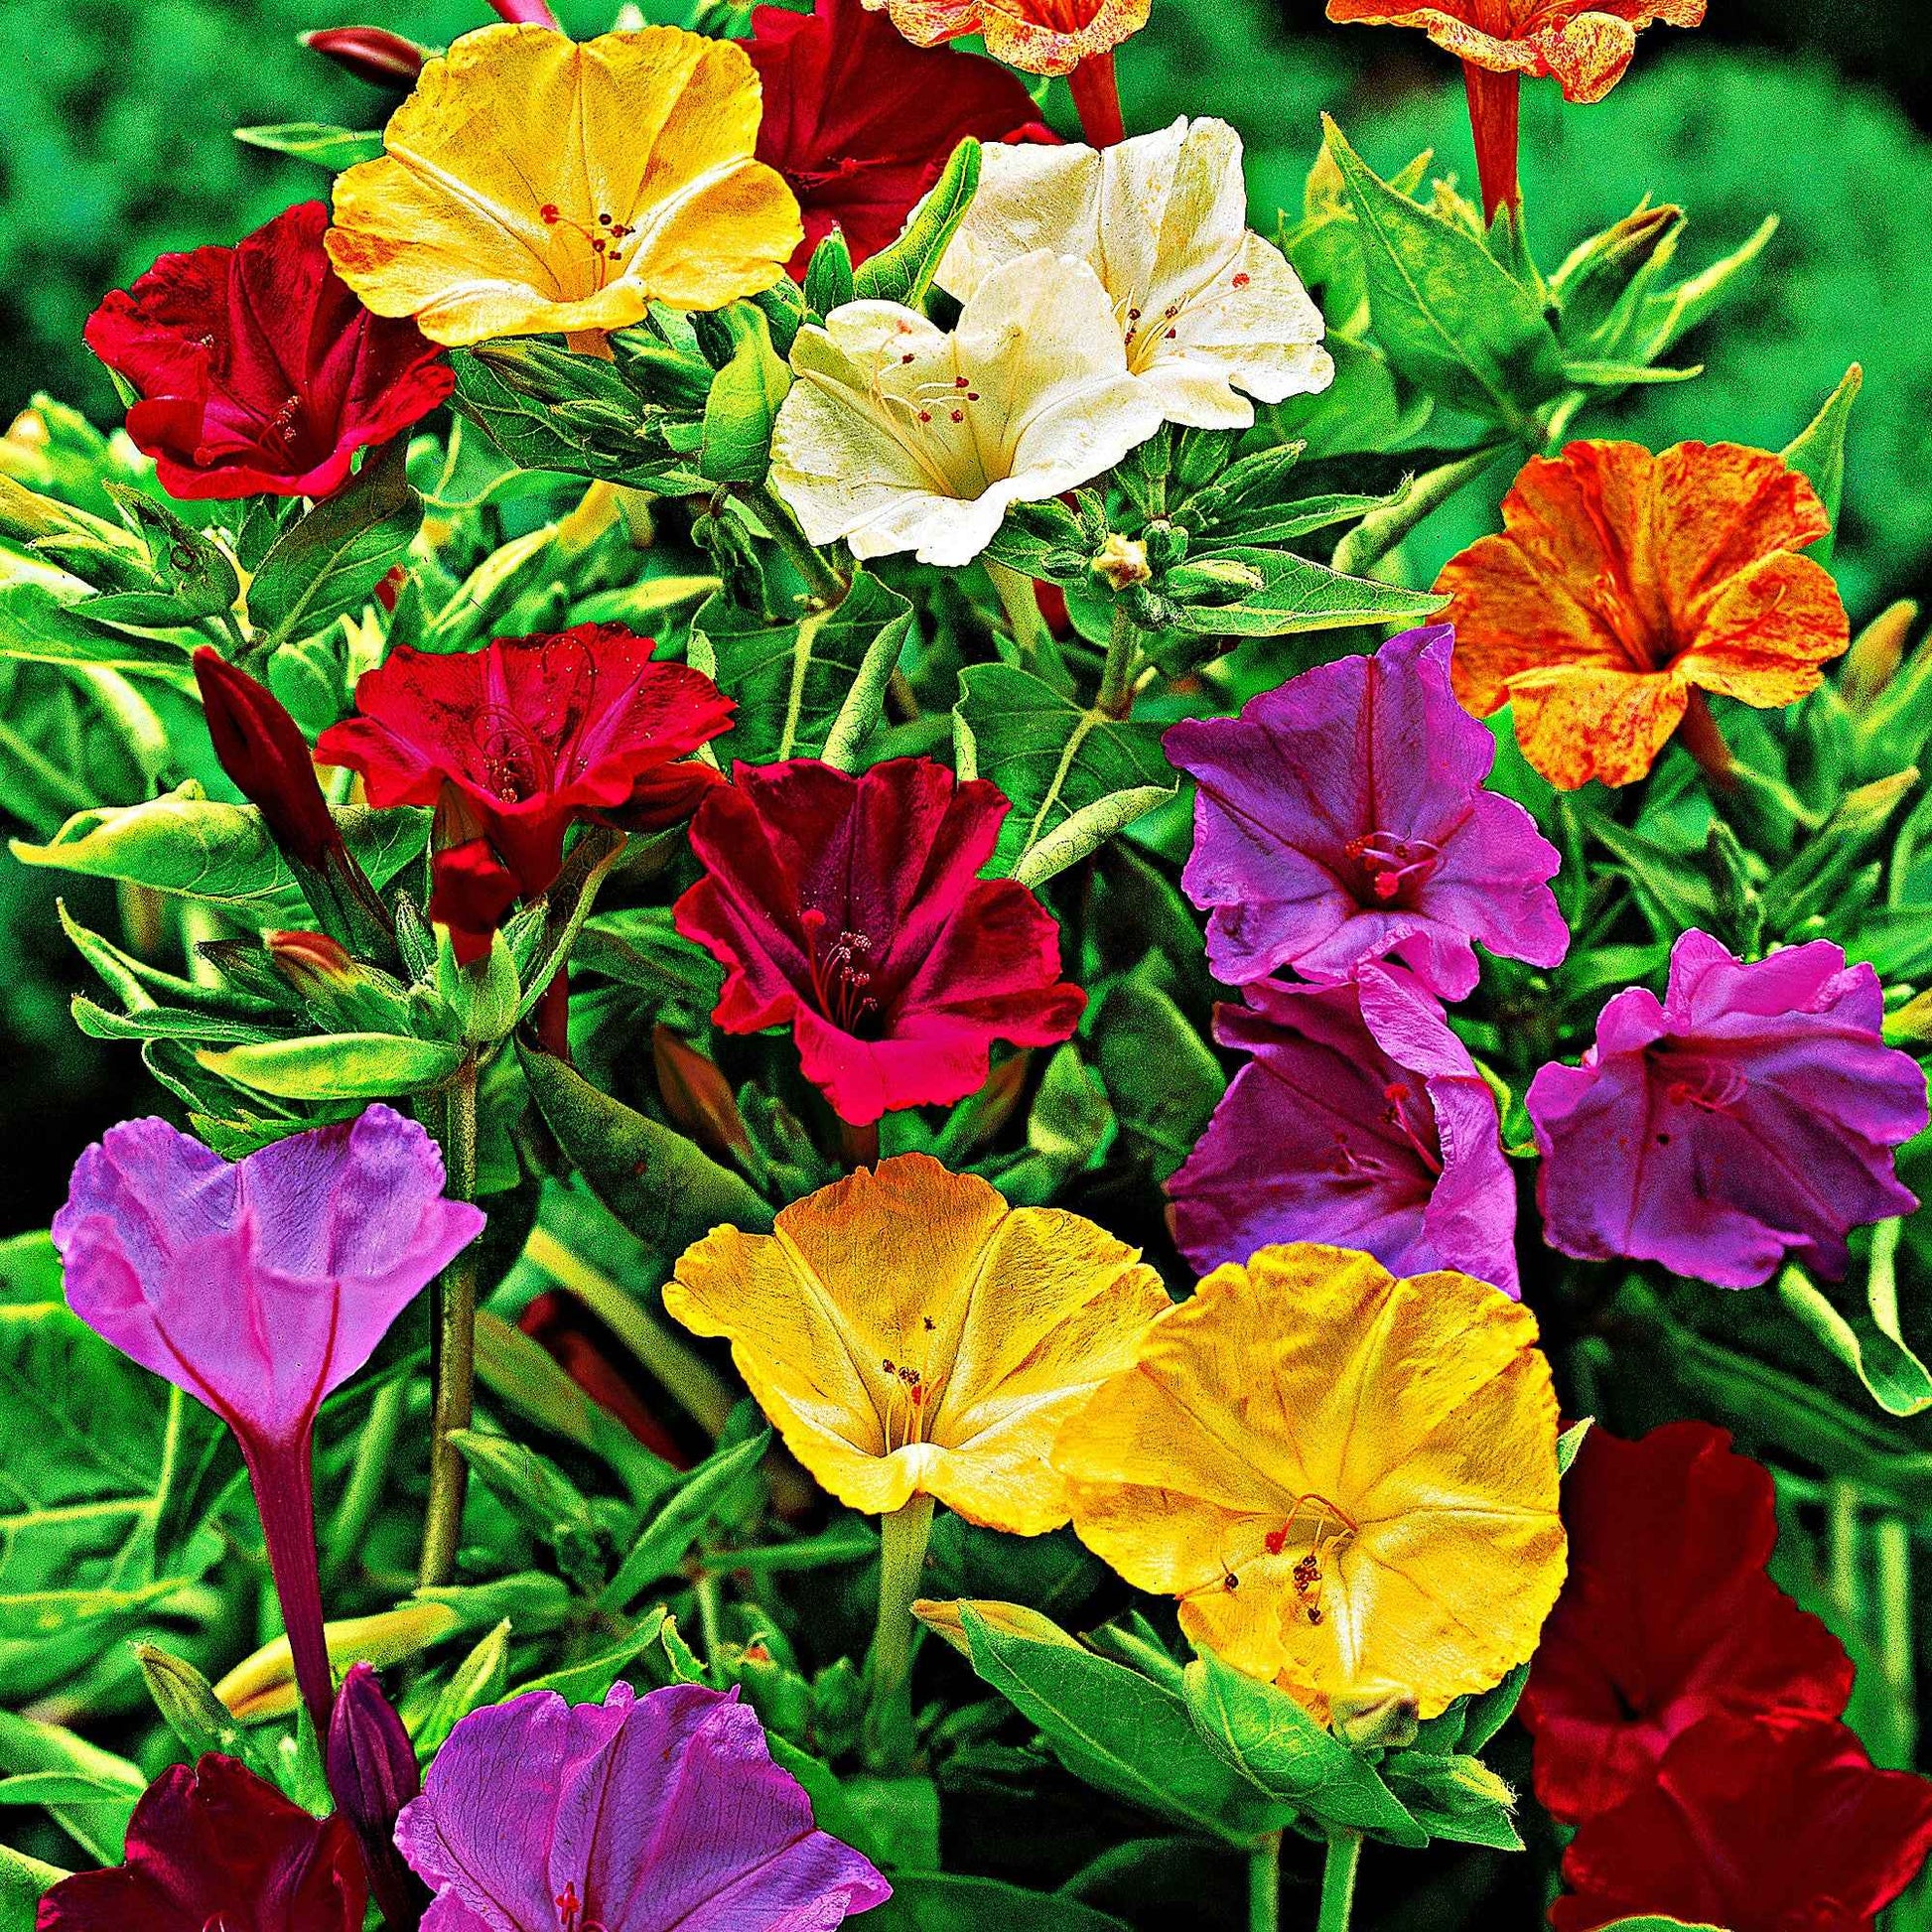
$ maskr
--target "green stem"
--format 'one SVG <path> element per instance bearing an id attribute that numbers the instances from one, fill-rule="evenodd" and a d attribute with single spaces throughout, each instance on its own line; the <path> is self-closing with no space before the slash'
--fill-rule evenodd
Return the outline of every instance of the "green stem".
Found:
<path id="1" fill-rule="evenodd" d="M 1117 601 L 1113 609 L 1109 644 L 1098 701 L 1098 709 L 1110 718 L 1125 718 L 1131 713 L 1139 654 L 1138 627 L 1128 615 L 1123 604 Z"/>
<path id="2" fill-rule="evenodd" d="M 786 504 L 765 484 L 734 484 L 735 492 L 755 511 L 779 548 L 804 581 L 812 598 L 822 607 L 829 609 L 843 601 L 851 586 L 809 540 Z"/>
<path id="3" fill-rule="evenodd" d="M 1023 657 L 1031 666 L 1039 656 L 1052 654 L 1056 648 L 1049 628 L 1040 611 L 1033 580 L 1009 566 L 982 555 L 981 561 L 995 590 Z"/>
<path id="4" fill-rule="evenodd" d="M 883 1516 L 881 1526 L 881 1572 L 877 1626 L 870 1662 L 871 1696 L 867 1720 L 868 1740 L 881 1769 L 903 1759 L 911 1734 L 910 1671 L 913 1633 L 912 1604 L 918 1594 L 933 1513 L 932 1497 L 916 1493 L 899 1509 Z"/>
<path id="5" fill-rule="evenodd" d="M 452 1432 L 469 1428 L 473 1416 L 477 1296 L 477 1255 L 473 1242 L 447 1267 L 437 1287 L 432 1347 L 432 1421 L 430 1489 L 418 1581 L 425 1588 L 446 1585 L 453 1577 L 467 1490 L 468 1464 L 450 1439 Z M 448 1092 L 445 1150 L 448 1195 L 464 1201 L 474 1198 L 477 1176 L 477 1065 L 468 1058 Z"/>
<path id="6" fill-rule="evenodd" d="M 1323 1871 L 1316 1932 L 1346 1932 L 1350 1922 L 1362 1837 L 1360 1833 L 1344 1830 L 1333 1833 L 1329 1838 Z"/>
<path id="7" fill-rule="evenodd" d="M 1249 1891 L 1248 1932 L 1280 1932 L 1280 1867 L 1282 1836 L 1279 1831 L 1268 1835 L 1250 1850 L 1248 1865 Z"/>

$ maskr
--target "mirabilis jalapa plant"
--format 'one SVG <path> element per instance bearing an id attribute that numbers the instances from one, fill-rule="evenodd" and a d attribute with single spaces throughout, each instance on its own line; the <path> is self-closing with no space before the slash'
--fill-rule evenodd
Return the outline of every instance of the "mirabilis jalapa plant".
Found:
<path id="1" fill-rule="evenodd" d="M 105 994 L 73 1001 L 84 1032 L 139 1047 L 149 1098 L 82 1158 L 52 1233 L 8 1247 L 7 1383 L 102 1453 L 52 1464 L 29 1425 L 0 1457 L 21 1498 L 0 1572 L 1 1792 L 58 1820 L 0 1859 L 0 1927 L 358 1932 L 816 1932 L 863 1913 L 884 1927 L 1278 1925 L 1306 1890 L 1321 1932 L 1349 1925 L 1364 1846 L 1522 1849 L 1516 1791 L 1481 1755 L 1524 1696 L 1536 1800 L 1569 1831 L 1555 1922 L 1870 1927 L 1932 1850 L 1932 1787 L 1907 1772 L 1913 1418 L 1932 1407 L 1911 1307 L 1932 924 L 1918 843 L 1928 669 L 1895 610 L 1857 637 L 1830 569 L 1858 369 L 1779 453 L 1694 441 L 1657 453 L 1587 432 L 1744 280 L 1764 239 L 1674 282 L 1684 210 L 1646 205 L 1552 267 L 1536 259 L 1514 145 L 1521 75 L 1598 98 L 1651 25 L 1696 26 L 1698 0 L 1331 0 L 1333 18 L 1417 26 L 1466 66 L 1482 207 L 1421 161 L 1384 181 L 1329 122 L 1297 213 L 1255 220 L 1236 128 L 1206 115 L 1130 131 L 1113 66 L 1159 0 L 821 0 L 566 35 L 534 0 L 438 51 L 362 26 L 305 39 L 397 97 L 384 129 L 244 129 L 329 171 L 331 193 L 107 293 L 86 335 L 129 401 L 125 440 L 44 400 L 0 447 L 0 642 L 20 705 L 64 705 L 120 752 L 40 790 L 19 860 L 119 886 L 123 935 L 61 917 Z M 1423 584 L 1410 533 L 1458 491 L 1482 492 L 1498 526 Z M 1833 1591 L 1773 1555 L 1774 1481 L 1790 1537 L 1828 1500 Z M 162 1720 L 133 1761 L 127 1641 Z"/>

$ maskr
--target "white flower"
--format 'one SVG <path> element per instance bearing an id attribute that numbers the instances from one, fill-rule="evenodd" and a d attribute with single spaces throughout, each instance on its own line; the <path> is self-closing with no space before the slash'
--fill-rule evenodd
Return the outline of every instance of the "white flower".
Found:
<path id="1" fill-rule="evenodd" d="M 1131 375 L 1106 292 L 1087 264 L 1039 250 L 1001 264 L 980 280 L 950 335 L 913 310 L 887 301 L 854 301 L 798 335 L 790 355 L 797 380 L 780 407 L 773 435 L 771 481 L 815 544 L 845 537 L 860 559 L 913 549 L 924 563 L 963 566 L 987 547 L 1011 502 L 1046 499 L 1093 479 L 1155 433 L 1163 419 L 1159 402 Z"/>
<path id="2" fill-rule="evenodd" d="M 1279 249 L 1247 229 L 1241 137 L 1223 120 L 1180 118 L 1167 129 L 1106 148 L 985 145 L 980 187 L 938 272 L 939 286 L 967 300 L 1002 263 L 1040 247 L 1088 261 L 1108 291 L 1133 372 L 1160 398 L 1167 420 L 1195 427 L 1248 427 L 1253 407 L 1236 389 L 1269 404 L 1323 389 L 1333 380 L 1333 363 L 1320 345 L 1323 319 Z"/>

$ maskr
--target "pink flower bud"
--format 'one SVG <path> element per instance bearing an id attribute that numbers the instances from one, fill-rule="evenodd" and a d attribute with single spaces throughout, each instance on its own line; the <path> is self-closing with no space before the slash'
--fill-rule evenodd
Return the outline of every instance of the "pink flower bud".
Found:
<path id="1" fill-rule="evenodd" d="M 387 30 L 362 25 L 308 31 L 297 37 L 301 45 L 327 58 L 362 81 L 395 92 L 409 92 L 429 56 L 429 51 Z"/>

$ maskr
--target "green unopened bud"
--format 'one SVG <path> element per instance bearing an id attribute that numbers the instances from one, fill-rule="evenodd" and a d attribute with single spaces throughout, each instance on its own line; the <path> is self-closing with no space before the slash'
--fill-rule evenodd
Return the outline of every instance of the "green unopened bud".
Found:
<path id="1" fill-rule="evenodd" d="M 1353 1749 L 1396 1748 L 1412 1742 L 1419 1731 L 1419 1706 L 1414 1690 L 1391 1683 L 1367 1684 L 1332 1702 L 1331 1711 L 1336 1734 Z"/>
<path id="2" fill-rule="evenodd" d="M 1090 560 L 1089 567 L 1093 575 L 1118 594 L 1133 586 L 1147 583 L 1154 575 L 1147 547 L 1143 542 L 1110 531 L 1104 542 Z"/>
<path id="3" fill-rule="evenodd" d="M 1173 464 L 1174 478 L 1186 491 L 1197 490 L 1213 483 L 1227 468 L 1240 441 L 1240 431 L 1187 428 L 1179 433 Z"/>
<path id="4" fill-rule="evenodd" d="M 1262 573 L 1252 566 L 1228 558 L 1205 558 L 1180 564 L 1167 573 L 1162 587 L 1168 595 L 1181 602 L 1211 605 L 1225 604 L 1265 588 L 1266 580 Z"/>
<path id="5" fill-rule="evenodd" d="M 1839 682 L 1840 697 L 1855 714 L 1863 714 L 1891 684 L 1902 663 L 1918 614 L 1918 605 L 1908 599 L 1893 604 L 1862 631 L 1850 647 Z"/>
<path id="6" fill-rule="evenodd" d="M 456 958 L 450 926 L 436 926 L 438 948 L 435 990 L 456 1019 L 461 1037 L 470 1044 L 490 1044 L 506 1036 L 515 1026 L 521 994 L 519 978 L 502 930 L 491 934 L 489 952 L 470 966 L 461 965 Z"/>
<path id="7" fill-rule="evenodd" d="M 1184 561 L 1189 547 L 1188 532 L 1176 523 L 1165 518 L 1150 521 L 1142 535 L 1149 563 L 1159 572 Z"/>
<path id="8" fill-rule="evenodd" d="M 190 1662 L 150 1642 L 133 1646 L 147 1689 L 166 1725 L 195 1756 L 211 1751 L 236 1756 L 245 1755 L 241 1724 L 217 1696 L 207 1678 Z"/>
<path id="9" fill-rule="evenodd" d="M 262 943 L 274 970 L 329 1032 L 412 1035 L 417 1031 L 407 989 L 389 975 L 356 960 L 339 941 L 322 932 L 299 930 L 265 932 Z"/>
<path id="10" fill-rule="evenodd" d="M 1558 270 L 1551 286 L 1561 305 L 1564 336 L 1572 345 L 1583 343 L 1606 322 L 1633 281 L 1655 262 L 1661 266 L 1673 254 L 1686 220 L 1683 208 L 1669 205 L 1640 208 L 1579 246 Z"/>
<path id="11" fill-rule="evenodd" d="M 1005 1636 L 1076 1649 L 1082 1648 L 1075 1639 L 1042 1613 L 1026 1606 L 993 1599 L 965 1599 L 947 1600 L 919 1599 L 910 1606 L 917 1621 L 964 1655 L 970 1655 L 970 1644 L 963 1613 L 968 1610 Z"/>

